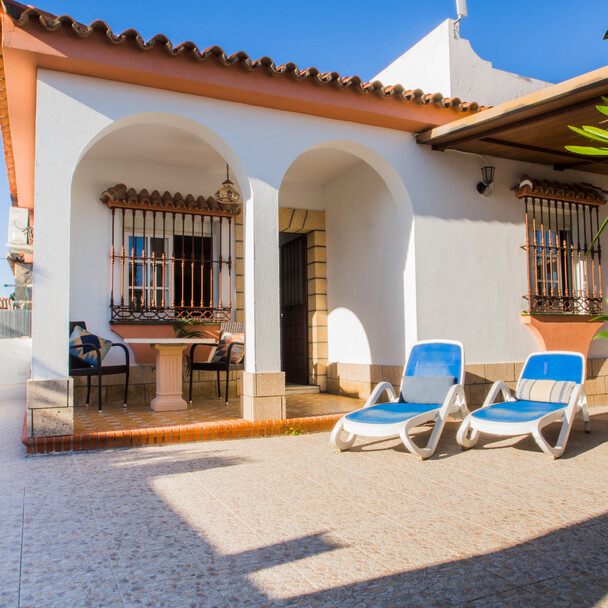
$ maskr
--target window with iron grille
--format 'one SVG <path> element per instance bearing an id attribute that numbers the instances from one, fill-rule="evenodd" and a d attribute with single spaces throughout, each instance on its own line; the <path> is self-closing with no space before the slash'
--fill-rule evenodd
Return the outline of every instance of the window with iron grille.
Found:
<path id="1" fill-rule="evenodd" d="M 191 319 L 201 321 L 230 321 L 232 313 L 234 217 L 240 212 L 240 206 L 223 204 L 209 198 L 165 194 L 140 192 L 119 185 L 104 192 L 101 199 L 111 209 L 112 217 L 111 275 L 110 304 L 112 321 L 172 321 L 178 319 Z"/>
<path id="2" fill-rule="evenodd" d="M 523 177 L 516 195 L 524 201 L 526 222 L 526 249 L 528 256 L 529 293 L 526 297 L 530 313 L 585 314 L 601 313 L 603 299 L 601 269 L 601 248 L 599 240 L 589 249 L 595 235 L 599 228 L 599 205 L 604 202 L 600 191 L 587 187 L 540 182 Z"/>

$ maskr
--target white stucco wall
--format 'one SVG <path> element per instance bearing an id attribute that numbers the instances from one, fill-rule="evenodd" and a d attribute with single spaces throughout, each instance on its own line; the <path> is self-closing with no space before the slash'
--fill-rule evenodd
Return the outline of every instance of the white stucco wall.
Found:
<path id="1" fill-rule="evenodd" d="M 483 60 L 473 51 L 470 41 L 454 36 L 454 20 L 447 19 L 405 53 L 374 77 L 387 85 L 401 84 L 407 89 L 420 89 L 429 94 L 440 93 L 445 97 L 457 97 L 464 101 L 477 102 L 481 105 L 496 105 L 544 88 L 550 83 L 493 68 L 491 62 Z"/>
<path id="2" fill-rule="evenodd" d="M 137 187 L 200 192 L 213 181 L 210 192 L 215 191 L 217 177 L 169 166 L 146 166 L 105 161 L 86 156 L 87 149 L 105 133 L 125 125 L 154 120 L 195 132 L 227 160 L 243 194 L 245 222 L 247 357 L 248 371 L 275 371 L 279 370 L 278 249 L 278 191 L 282 187 L 281 206 L 326 209 L 327 225 L 330 358 L 346 362 L 400 364 L 413 340 L 437 337 L 458 338 L 465 343 L 468 363 L 521 361 L 538 346 L 520 318 L 527 286 L 525 255 L 520 248 L 525 238 L 523 207 L 510 190 L 522 174 L 568 182 L 585 181 L 608 187 L 607 180 L 574 171 L 556 172 L 547 167 L 493 159 L 497 168 L 494 194 L 484 199 L 475 190 L 484 161 L 476 155 L 434 151 L 419 145 L 406 133 L 278 111 L 40 70 L 37 138 L 36 235 L 34 290 L 34 373 L 40 378 L 67 375 L 67 319 L 82 316 L 94 330 L 108 336 L 110 215 L 98 199 L 103 188 L 121 181 Z M 362 162 L 356 169 L 341 172 L 326 184 L 281 184 L 288 169 L 306 150 L 329 149 L 356 155 Z M 593 344 L 592 356 L 608 355 L 605 345 Z"/>
<path id="3" fill-rule="evenodd" d="M 396 204 L 382 179 L 369 165 L 362 163 L 328 183 L 325 189 L 326 204 L 329 360 L 357 363 L 396 364 L 404 360 L 406 339 L 405 323 L 404 276 L 406 255 L 411 225 L 400 221 Z"/>

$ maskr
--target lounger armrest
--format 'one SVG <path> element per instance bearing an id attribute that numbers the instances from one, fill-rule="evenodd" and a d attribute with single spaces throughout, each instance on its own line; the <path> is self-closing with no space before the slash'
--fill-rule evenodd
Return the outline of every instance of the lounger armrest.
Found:
<path id="1" fill-rule="evenodd" d="M 507 384 L 503 381 L 496 381 L 492 386 L 482 406 L 482 408 L 488 407 L 496 403 L 496 399 L 501 392 L 504 400 L 505 401 L 512 401 L 511 393 L 510 389 Z"/>
<path id="2" fill-rule="evenodd" d="M 463 384 L 455 384 L 450 388 L 442 405 L 440 411 L 440 416 L 445 416 L 449 414 L 451 410 L 456 407 L 460 410 L 464 405 L 463 417 L 468 413 L 468 409 L 466 405 L 466 399 Z"/>
<path id="3" fill-rule="evenodd" d="M 576 384 L 572 391 L 568 405 L 566 408 L 568 416 L 576 413 L 577 409 L 583 405 L 583 403 L 586 403 L 586 395 L 585 388 L 583 384 Z"/>
<path id="4" fill-rule="evenodd" d="M 368 399 L 363 407 L 369 407 L 375 404 L 384 391 L 386 391 L 388 395 L 388 401 L 393 402 L 397 400 L 397 396 L 393 386 L 389 383 L 384 381 L 376 385 L 376 386 Z"/>

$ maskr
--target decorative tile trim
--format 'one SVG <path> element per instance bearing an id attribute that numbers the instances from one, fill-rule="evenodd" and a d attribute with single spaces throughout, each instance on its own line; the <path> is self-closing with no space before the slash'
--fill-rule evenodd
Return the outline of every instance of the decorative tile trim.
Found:
<path id="1" fill-rule="evenodd" d="M 111 431 L 99 431 L 52 437 L 31 438 L 27 434 L 27 416 L 25 417 L 22 435 L 22 442 L 26 447 L 27 454 L 43 454 L 76 451 L 83 451 L 187 442 L 218 440 L 287 434 L 293 427 L 305 433 L 330 431 L 343 414 L 331 414 L 333 415 L 304 417 L 279 420 L 249 421 L 243 419 L 197 423 L 167 427 L 152 427 Z"/>

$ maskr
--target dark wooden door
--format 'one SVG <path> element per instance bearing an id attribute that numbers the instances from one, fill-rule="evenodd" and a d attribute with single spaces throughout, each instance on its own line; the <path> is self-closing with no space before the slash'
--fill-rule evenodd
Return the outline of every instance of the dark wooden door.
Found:
<path id="1" fill-rule="evenodd" d="M 302 235 L 286 243 L 281 246 L 280 266 L 281 282 L 281 328 L 282 368 L 286 375 L 286 382 L 298 384 L 308 384 L 308 326 L 306 235 Z"/>

